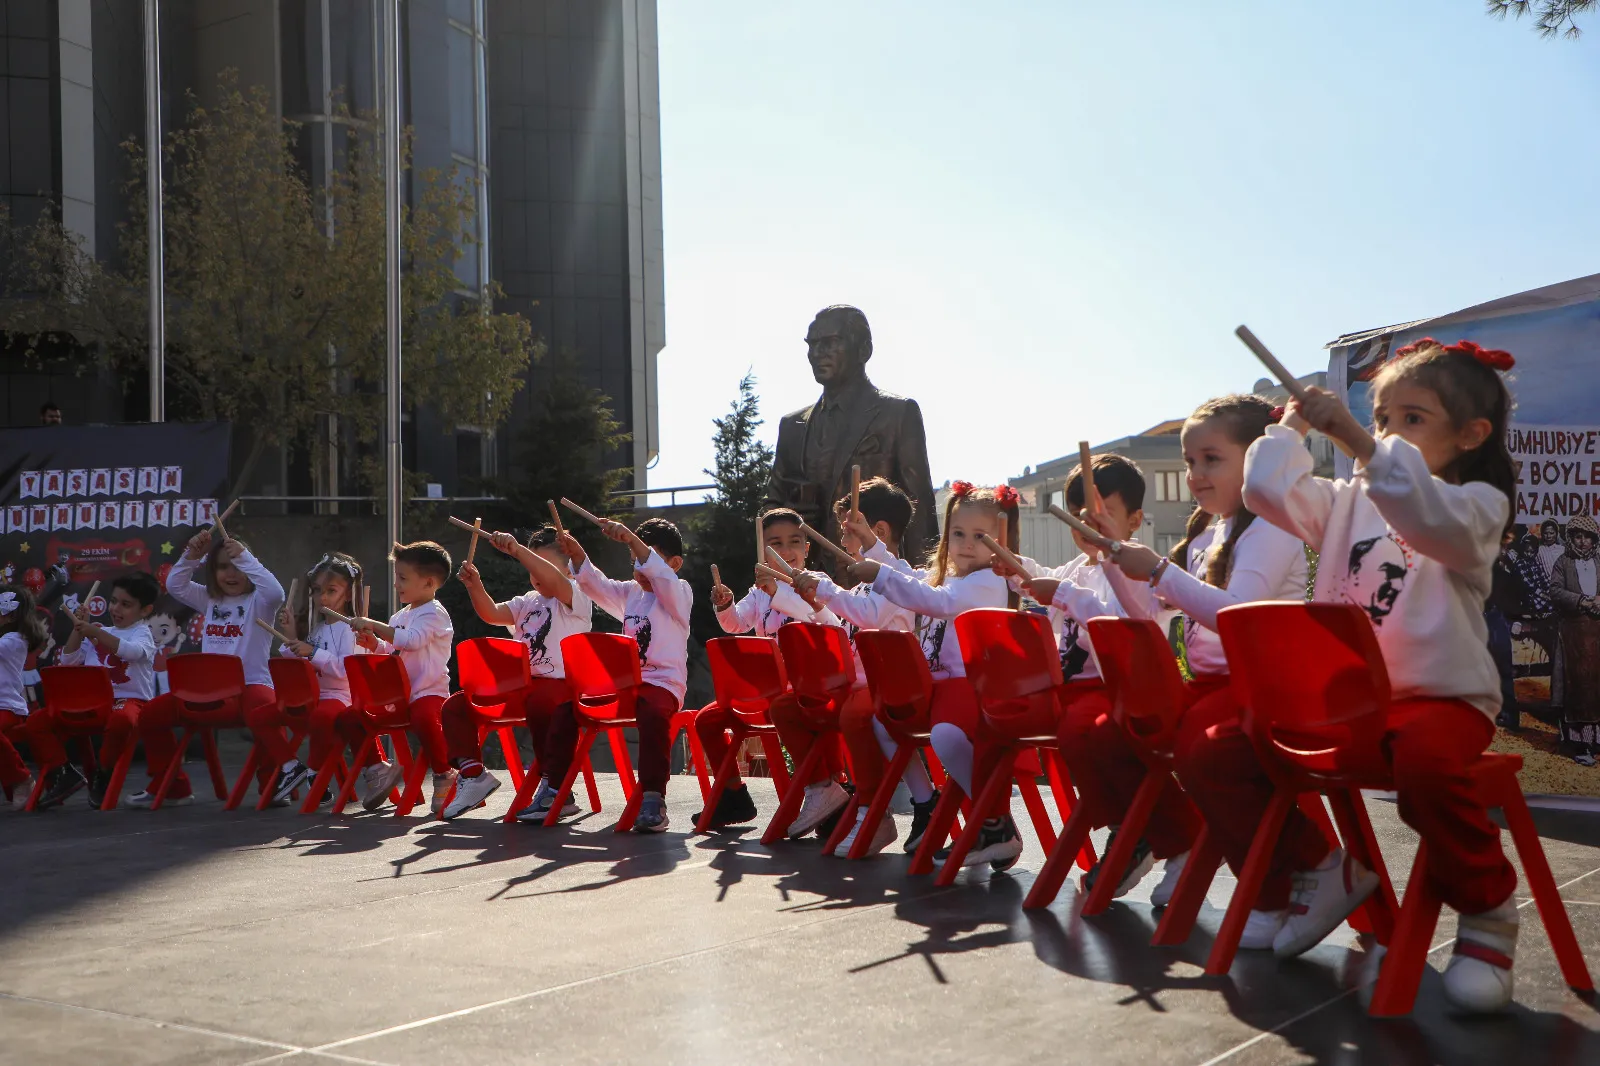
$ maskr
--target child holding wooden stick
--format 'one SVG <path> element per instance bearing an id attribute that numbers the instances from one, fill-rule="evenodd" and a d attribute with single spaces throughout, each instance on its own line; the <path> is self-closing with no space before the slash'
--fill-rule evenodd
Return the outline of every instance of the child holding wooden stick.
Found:
<path id="1" fill-rule="evenodd" d="M 487 535 L 496 549 L 518 560 L 527 571 L 532 591 L 503 602 L 495 602 L 485 589 L 477 568 L 470 560 L 461 564 L 460 573 L 478 617 L 490 625 L 501 625 L 527 645 L 532 681 L 522 706 L 541 780 L 530 805 L 517 813 L 518 821 L 543 822 L 556 792 L 546 771 L 549 758 L 548 738 L 556 715 L 564 708 L 570 717 L 570 690 L 566 682 L 560 642 L 570 635 L 592 630 L 592 601 L 574 582 L 566 558 L 557 546 L 557 529 L 547 525 L 533 532 L 523 546 L 510 533 L 498 532 Z M 444 808 L 443 817 L 448 820 L 482 805 L 502 783 L 483 767 L 478 725 L 466 693 L 458 692 L 446 702 L 441 717 L 450 756 L 459 774 L 456 794 Z M 577 804 L 569 798 L 564 814 L 577 814 Z M 504 752 L 507 759 L 519 758 L 517 751 Z"/>
<path id="2" fill-rule="evenodd" d="M 9 790 L 13 809 L 22 810 L 36 782 L 5 733 L 25 724 L 30 712 L 23 682 L 23 673 L 29 655 L 45 647 L 49 633 L 36 610 L 33 594 L 25 585 L 0 585 L 0 785 Z"/>
<path id="3" fill-rule="evenodd" d="M 783 625 L 796 620 L 831 625 L 841 624 L 833 612 L 807 601 L 792 585 L 759 576 L 746 595 L 736 603 L 731 589 L 719 582 L 710 592 L 719 623 L 725 632 L 736 635 L 750 633 L 760 637 L 773 637 Z M 803 572 L 811 548 L 800 513 L 787 508 L 773 508 L 760 516 L 764 549 L 772 549 L 793 572 Z M 711 766 L 719 766 L 729 744 L 730 711 L 713 702 L 696 714 L 695 728 Z M 757 812 L 749 791 L 736 769 L 713 814 L 711 827 L 734 825 L 754 819 Z M 804 756 L 791 748 L 791 755 L 798 761 Z"/>
<path id="4" fill-rule="evenodd" d="M 64 743 L 66 736 L 48 710 L 29 716 L 29 737 L 37 764 L 46 772 L 46 787 L 37 804 L 37 810 L 63 803 L 71 794 L 88 783 L 90 805 L 99 809 L 111 780 L 113 770 L 137 726 L 142 707 L 157 696 L 153 665 L 156 649 L 147 621 L 159 596 L 161 587 L 151 574 L 136 571 L 113 579 L 108 600 L 109 627 L 88 621 L 88 601 L 81 604 L 74 616 L 74 632 L 62 649 L 58 664 L 100 666 L 106 669 L 112 685 L 114 700 L 92 782 L 86 782 L 81 772 L 69 761 Z"/>
<path id="5" fill-rule="evenodd" d="M 558 536 L 558 547 L 576 569 L 576 585 L 603 610 L 623 623 L 623 632 L 638 643 L 642 682 L 636 704 L 639 738 L 638 782 L 643 794 L 635 832 L 663 832 L 670 826 L 664 798 L 670 774 L 671 720 L 682 705 L 687 685 L 687 650 L 693 589 L 677 575 L 683 564 L 683 539 L 676 525 L 662 518 L 649 518 L 632 531 L 620 522 L 598 519 L 606 537 L 627 545 L 634 559 L 632 580 L 613 580 L 597 569 L 577 540 L 567 533 Z M 579 727 L 569 705 L 555 713 L 548 741 L 549 762 L 544 771 L 551 781 L 563 780 L 574 756 Z"/>
<path id="6" fill-rule="evenodd" d="M 250 552 L 241 540 L 216 537 L 207 529 L 190 540 L 183 556 L 167 576 L 168 593 L 204 616 L 201 652 L 237 656 L 242 662 L 246 687 L 243 696 L 203 715 L 213 726 L 242 726 L 262 708 L 276 705 L 268 663 L 271 635 L 253 623 L 273 619 L 285 598 L 281 584 Z M 169 692 L 152 700 L 140 713 L 139 728 L 152 780 L 160 780 L 172 758 L 180 758 L 175 730 L 180 720 L 180 703 Z M 180 765 L 164 803 L 170 805 L 192 802 L 192 786 Z M 155 801 L 148 788 L 128 798 L 127 805 L 148 809 Z M 260 768 L 259 781 L 264 788 L 273 771 L 269 763 Z M 269 728 L 253 732 L 257 743 L 270 743 Z M 204 585 L 193 580 L 203 561 Z"/>

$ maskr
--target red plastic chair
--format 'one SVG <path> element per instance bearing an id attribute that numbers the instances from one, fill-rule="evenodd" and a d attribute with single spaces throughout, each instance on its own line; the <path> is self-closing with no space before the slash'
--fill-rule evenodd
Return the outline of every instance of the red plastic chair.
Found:
<path id="1" fill-rule="evenodd" d="M 386 734 L 391 738 L 397 759 L 406 770 L 404 791 L 397 795 L 391 794 L 396 817 L 406 816 L 420 801 L 423 775 L 429 763 L 422 755 L 412 758 L 409 734 L 410 679 L 399 655 L 350 655 L 344 661 L 352 698 L 351 707 L 357 711 L 365 732 L 359 756 L 350 769 L 331 810 L 334 815 L 342 814 L 352 796 L 361 772 L 377 755 L 379 737 Z M 310 797 L 316 797 L 326 787 L 337 763 L 342 763 L 341 746 L 333 746 L 311 787 Z"/>
<path id="2" fill-rule="evenodd" d="M 706 644 L 715 701 L 702 711 L 720 707 L 729 710 L 732 721 L 729 748 L 713 771 L 711 787 L 694 832 L 707 833 L 717 805 L 734 770 L 739 749 L 746 739 L 753 736 L 760 739 L 779 797 L 787 791 L 789 779 L 777 733 L 768 715 L 771 703 L 788 692 L 789 685 L 777 642 L 771 637 L 729 636 L 710 639 Z"/>
<path id="3" fill-rule="evenodd" d="M 43 708 L 40 713 L 51 717 L 57 730 L 70 736 L 93 737 L 105 733 L 116 698 L 108 672 L 104 666 L 54 666 L 40 670 Z M 131 762 L 135 745 L 129 742 L 115 766 L 102 810 L 114 810 Z M 44 774 L 39 774 L 24 810 L 33 812 L 44 789 Z"/>
<path id="4" fill-rule="evenodd" d="M 633 638 L 617 634 L 579 633 L 562 639 L 561 650 L 579 732 L 575 756 L 562 780 L 543 825 L 556 825 L 581 767 L 587 764 L 588 754 L 599 734 L 605 733 L 625 796 L 624 811 L 613 829 L 619 833 L 632 829 L 643 797 L 631 765 L 623 729 L 637 726 L 636 699 L 641 680 L 638 644 Z M 598 810 L 598 797 L 593 795 Z"/>
<path id="5" fill-rule="evenodd" d="M 842 627 L 794 621 L 779 628 L 777 640 L 792 691 L 806 717 L 822 732 L 793 774 L 777 810 L 760 839 L 767 846 L 784 837 L 802 802 L 805 784 L 813 778 L 827 751 L 840 747 L 839 715 L 855 684 L 856 670 L 848 635 Z"/>
<path id="6" fill-rule="evenodd" d="M 1244 706 L 1243 724 L 1277 789 L 1254 840 L 1207 965 L 1207 973 L 1222 974 L 1229 968 L 1250 907 L 1259 891 L 1285 819 L 1301 792 L 1328 795 L 1351 853 L 1380 876 L 1373 921 L 1389 949 L 1369 1011 L 1375 1016 L 1402 1016 L 1412 1009 L 1442 901 L 1427 888 L 1427 841 L 1420 844 L 1398 921 L 1392 889 L 1360 793 L 1361 788 L 1393 789 L 1392 776 L 1383 746 L 1391 690 L 1381 651 L 1365 611 L 1351 604 L 1256 603 L 1226 608 L 1218 614 L 1218 630 L 1229 659 L 1235 690 Z M 1553 948 L 1569 986 L 1586 993 L 1594 988 L 1516 777 L 1521 757 L 1484 753 L 1472 769 L 1482 803 L 1502 809 Z"/>
<path id="7" fill-rule="evenodd" d="M 933 681 L 917 635 L 906 631 L 860 630 L 854 639 L 873 702 L 875 716 L 898 746 L 886 770 L 877 794 L 864 799 L 859 791 L 853 795 L 822 851 L 830 856 L 855 824 L 861 803 L 867 802 L 867 814 L 846 858 L 859 859 L 865 856 L 909 762 L 920 750 L 925 752 L 933 775 L 946 790 L 950 786 L 930 742 L 931 723 L 929 712 Z M 961 826 L 958 818 L 952 828 L 959 834 Z M 943 846 L 943 836 L 935 846 Z"/>
<path id="8" fill-rule="evenodd" d="M 473 716 L 478 725 L 480 746 L 491 731 L 497 733 L 514 787 L 520 789 L 525 775 L 513 729 L 525 725 L 523 697 L 532 683 L 527 646 L 523 642 L 507 638 L 472 638 L 456 645 L 455 652 L 461 691 L 466 695 Z"/>
<path id="9" fill-rule="evenodd" d="M 967 825 L 956 840 L 934 883 L 950 885 L 960 872 L 962 861 L 977 841 L 984 820 L 1008 809 L 1012 781 L 1017 784 L 1045 852 L 1055 847 L 1057 836 L 1032 773 L 1017 768 L 1017 757 L 1032 748 L 1037 753 L 1064 823 L 1073 809 L 1069 775 L 1056 746 L 1061 711 L 1055 691 L 1064 683 L 1054 637 L 1047 616 L 1001 608 L 984 608 L 961 613 L 953 623 L 967 673 L 977 696 L 983 723 L 1000 749 L 996 772 L 980 785 Z M 937 809 L 911 869 L 914 874 L 930 870 L 935 846 L 929 838 L 942 839 L 948 824 Z M 954 785 L 941 798 L 940 807 L 952 806 L 961 789 Z M 1086 863 L 1094 862 L 1086 843 L 1080 850 Z"/>
<path id="10" fill-rule="evenodd" d="M 320 698 L 315 670 L 310 662 L 296 657 L 275 657 L 268 660 L 268 668 L 273 680 L 274 694 L 278 708 L 289 720 L 291 750 L 297 751 L 309 728 L 310 712 Z M 235 810 L 239 805 L 264 756 L 258 743 L 252 742 L 246 761 L 225 805 L 224 810 Z M 261 787 L 256 810 L 266 809 L 282 767 L 274 766 Z"/>
<path id="11" fill-rule="evenodd" d="M 242 702 L 245 686 L 242 661 L 236 656 L 207 653 L 187 653 L 167 659 L 169 691 L 180 703 L 179 721 L 183 726 L 183 732 L 174 756 L 154 794 L 151 810 L 160 809 L 182 764 L 189 742 L 197 733 L 201 738 L 214 790 L 219 801 L 228 799 L 229 793 L 215 739 L 215 728 L 243 725 Z"/>

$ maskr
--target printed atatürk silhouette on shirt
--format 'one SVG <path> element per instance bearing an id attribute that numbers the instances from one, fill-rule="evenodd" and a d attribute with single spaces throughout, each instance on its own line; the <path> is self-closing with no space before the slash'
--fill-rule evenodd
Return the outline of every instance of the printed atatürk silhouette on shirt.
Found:
<path id="1" fill-rule="evenodd" d="M 1411 552 L 1395 534 L 1388 532 L 1381 535 L 1355 542 L 1351 548 L 1348 560 L 1345 597 L 1366 611 L 1374 626 L 1381 626 L 1388 615 L 1392 613 L 1404 586 L 1410 568 Z"/>
<path id="2" fill-rule="evenodd" d="M 548 653 L 547 638 L 553 623 L 553 613 L 548 605 L 541 603 L 530 616 L 529 621 L 537 620 L 535 630 L 529 634 L 524 626 L 524 639 L 528 645 L 531 671 L 536 678 L 553 672 L 554 664 Z"/>
<path id="3" fill-rule="evenodd" d="M 923 632 L 922 645 L 930 670 L 936 672 L 945 668 L 939 663 L 948 625 L 947 619 L 926 620 L 926 627 Z"/>
<path id="4" fill-rule="evenodd" d="M 647 615 L 627 615 L 624 621 L 624 630 L 630 630 L 638 646 L 639 661 L 641 665 L 647 664 L 648 654 L 651 638 L 651 624 Z"/>
<path id="5" fill-rule="evenodd" d="M 1062 636 L 1059 648 L 1060 654 L 1060 663 L 1064 680 L 1070 680 L 1082 672 L 1089 659 L 1089 651 L 1080 643 L 1081 631 L 1077 622 L 1071 618 L 1065 618 L 1063 626 Z"/>

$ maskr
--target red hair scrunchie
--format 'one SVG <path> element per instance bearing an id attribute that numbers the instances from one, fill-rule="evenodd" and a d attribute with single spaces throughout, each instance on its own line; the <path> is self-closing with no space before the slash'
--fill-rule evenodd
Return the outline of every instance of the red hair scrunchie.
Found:
<path id="1" fill-rule="evenodd" d="M 1471 340 L 1462 340 L 1453 345 L 1446 346 L 1446 351 L 1468 355 L 1492 369 L 1500 372 L 1511 370 L 1515 365 L 1515 358 L 1508 351 L 1485 349 Z"/>
<path id="2" fill-rule="evenodd" d="M 1020 499 L 1018 491 L 1013 487 L 1007 484 L 998 486 L 994 491 L 996 501 L 1004 508 L 1010 508 L 1016 506 Z"/>
<path id="3" fill-rule="evenodd" d="M 1273 408 L 1269 413 L 1271 418 L 1274 423 L 1281 421 L 1286 412 L 1286 407 L 1281 405 Z"/>
<path id="4" fill-rule="evenodd" d="M 974 490 L 974 485 L 970 482 L 962 480 L 952 481 L 950 488 L 951 495 L 957 498 L 964 498 L 972 494 Z"/>

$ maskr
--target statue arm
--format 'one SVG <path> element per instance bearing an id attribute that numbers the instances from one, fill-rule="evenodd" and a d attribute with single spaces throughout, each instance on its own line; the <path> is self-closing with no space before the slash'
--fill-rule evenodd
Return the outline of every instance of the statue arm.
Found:
<path id="1" fill-rule="evenodd" d="M 923 419 L 916 401 L 908 399 L 904 403 L 900 432 L 897 436 L 895 463 L 899 485 L 912 495 L 916 503 L 917 514 L 914 520 L 914 531 L 919 534 L 923 549 L 930 549 L 938 542 L 938 523 L 935 511 L 935 495 L 931 477 Z"/>

